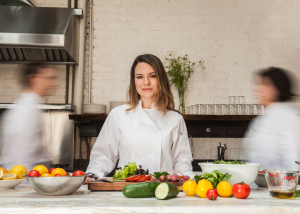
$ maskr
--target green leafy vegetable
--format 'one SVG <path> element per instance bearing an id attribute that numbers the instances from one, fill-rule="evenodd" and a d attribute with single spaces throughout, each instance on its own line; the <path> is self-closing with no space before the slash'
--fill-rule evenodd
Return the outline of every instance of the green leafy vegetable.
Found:
<path id="1" fill-rule="evenodd" d="M 201 179 L 205 179 L 211 182 L 213 186 L 214 189 L 216 189 L 217 185 L 222 181 L 228 181 L 231 177 L 232 175 L 225 173 L 225 174 L 217 170 L 213 170 L 213 172 L 211 173 L 206 173 L 200 176 L 201 175 L 196 175 L 194 178 L 197 184 Z"/>
<path id="2" fill-rule="evenodd" d="M 113 179 L 116 180 L 123 180 L 128 177 L 133 176 L 135 172 L 137 169 L 137 164 L 136 166 L 135 162 L 128 162 L 127 166 L 126 164 L 123 170 L 121 168 L 116 170 L 114 176 L 113 174 Z"/>
<path id="3" fill-rule="evenodd" d="M 296 194 L 295 197 L 300 197 L 300 190 L 296 190 Z"/>
<path id="4" fill-rule="evenodd" d="M 168 174 L 169 176 L 169 173 L 164 171 L 165 172 L 155 172 L 154 171 L 153 176 L 158 179 L 161 175 L 167 176 Z"/>
<path id="5" fill-rule="evenodd" d="M 220 160 L 216 160 L 216 162 L 215 160 L 213 164 L 247 164 L 245 162 L 241 162 L 236 160 L 232 161 L 226 161 Z"/>
<path id="6" fill-rule="evenodd" d="M 128 172 L 129 176 L 134 175 L 135 172 L 137 168 L 137 164 L 136 166 L 135 162 L 129 162 L 127 163 L 129 164 L 125 165 L 124 169 L 127 168 L 128 168 Z"/>

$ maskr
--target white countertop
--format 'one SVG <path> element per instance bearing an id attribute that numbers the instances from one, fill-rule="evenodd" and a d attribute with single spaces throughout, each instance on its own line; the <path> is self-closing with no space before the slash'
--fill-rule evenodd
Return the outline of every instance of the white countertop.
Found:
<path id="1" fill-rule="evenodd" d="M 300 198 L 290 199 L 282 199 L 272 198 L 266 188 L 259 188 L 254 183 L 251 187 L 251 193 L 248 199 L 224 198 L 219 197 L 214 201 L 200 198 L 197 196 L 186 196 L 182 191 L 175 199 L 163 200 L 159 200 L 155 198 L 128 198 L 124 197 L 121 191 L 104 191 L 92 192 L 87 189 L 87 185 L 82 186 L 75 194 L 66 196 L 43 196 L 38 194 L 31 188 L 29 184 L 22 184 L 13 189 L 0 190 L 0 213 L 46 213 L 223 213 L 255 214 L 266 213 L 300 213 Z"/>

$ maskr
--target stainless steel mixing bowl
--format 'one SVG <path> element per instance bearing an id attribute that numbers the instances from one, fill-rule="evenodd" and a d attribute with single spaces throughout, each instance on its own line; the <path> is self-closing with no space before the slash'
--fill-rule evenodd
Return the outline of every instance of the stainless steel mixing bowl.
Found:
<path id="1" fill-rule="evenodd" d="M 68 195 L 72 194 L 78 190 L 80 188 L 84 181 L 87 176 L 88 175 L 78 176 L 72 176 L 50 177 L 30 177 L 26 175 L 27 176 L 25 176 L 28 182 L 36 192 L 42 195 L 51 196 L 57 196 Z"/>
<path id="2" fill-rule="evenodd" d="M 265 176 L 265 174 L 260 174 L 260 172 L 257 176 L 257 177 L 254 182 L 260 187 L 268 187 L 267 182 Z"/>

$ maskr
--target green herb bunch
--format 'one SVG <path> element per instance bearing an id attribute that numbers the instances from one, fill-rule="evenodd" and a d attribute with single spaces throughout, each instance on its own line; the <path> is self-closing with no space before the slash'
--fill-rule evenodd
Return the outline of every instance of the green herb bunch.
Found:
<path id="1" fill-rule="evenodd" d="M 231 177 L 232 175 L 225 173 L 225 174 L 217 170 L 213 170 L 213 172 L 211 173 L 206 173 L 200 176 L 201 175 L 196 175 L 194 178 L 197 184 L 201 179 L 205 179 L 209 181 L 210 181 L 213 186 L 214 189 L 216 189 L 218 184 L 222 181 L 228 181 Z"/>
<path id="2" fill-rule="evenodd" d="M 168 58 L 167 56 L 166 61 L 166 67 L 167 73 L 169 77 L 170 83 L 176 87 L 178 91 L 180 102 L 179 111 L 183 114 L 185 114 L 184 94 L 188 86 L 189 80 L 191 75 L 199 65 L 202 69 L 206 69 L 203 65 L 203 61 L 193 62 L 192 63 L 189 59 L 188 54 L 187 54 L 183 56 L 175 57 L 170 53 Z"/>

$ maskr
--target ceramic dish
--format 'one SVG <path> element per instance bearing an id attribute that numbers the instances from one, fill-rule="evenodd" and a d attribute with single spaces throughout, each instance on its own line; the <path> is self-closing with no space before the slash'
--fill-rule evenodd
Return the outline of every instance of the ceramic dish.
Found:
<path id="1" fill-rule="evenodd" d="M 259 169 L 260 168 L 262 164 L 258 163 L 248 163 L 240 165 L 238 164 L 223 164 L 203 163 L 199 163 L 199 164 L 202 169 L 203 173 L 209 172 L 210 173 L 214 171 L 212 170 L 217 170 L 222 172 L 231 174 L 232 176 L 229 180 L 229 181 L 232 187 L 235 183 L 243 182 L 242 181 L 248 184 L 249 185 L 253 183 L 257 176 Z"/>
<path id="2" fill-rule="evenodd" d="M 25 179 L 15 179 L 13 180 L 0 180 L 0 188 L 2 189 L 7 188 L 5 189 L 12 188 L 13 188 L 18 185 L 22 183 Z"/>

